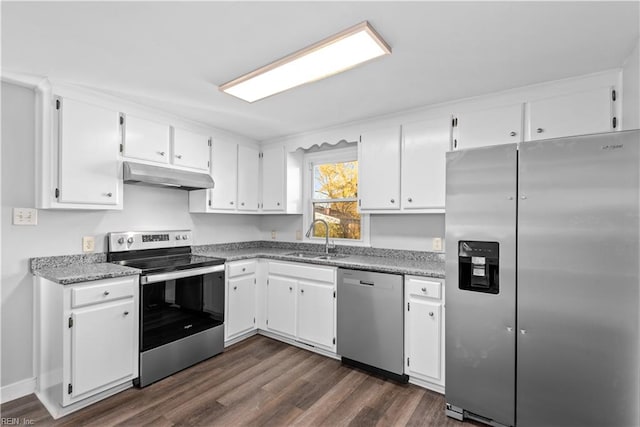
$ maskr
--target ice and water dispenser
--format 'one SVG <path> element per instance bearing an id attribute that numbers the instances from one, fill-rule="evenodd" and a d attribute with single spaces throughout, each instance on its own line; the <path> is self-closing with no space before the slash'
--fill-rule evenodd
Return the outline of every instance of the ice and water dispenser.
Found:
<path id="1" fill-rule="evenodd" d="M 499 294 L 499 242 L 471 241 L 460 241 L 458 247 L 459 288 L 463 290 L 495 294 Z"/>

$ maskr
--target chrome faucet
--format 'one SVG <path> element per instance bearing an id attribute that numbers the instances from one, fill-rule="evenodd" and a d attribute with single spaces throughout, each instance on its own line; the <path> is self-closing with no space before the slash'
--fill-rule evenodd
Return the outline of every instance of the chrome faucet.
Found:
<path id="1" fill-rule="evenodd" d="M 326 232 L 325 253 L 325 254 L 329 254 L 329 227 L 328 223 L 324 220 L 320 219 L 315 219 L 311 224 L 308 230 L 305 235 L 308 239 L 310 237 L 316 223 L 319 222 L 324 224 Z"/>

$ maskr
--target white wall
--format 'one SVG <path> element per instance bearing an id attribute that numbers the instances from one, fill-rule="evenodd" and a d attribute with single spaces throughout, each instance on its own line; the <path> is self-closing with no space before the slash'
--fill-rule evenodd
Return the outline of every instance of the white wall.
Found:
<path id="1" fill-rule="evenodd" d="M 622 104 L 623 102 L 622 125 L 623 129 L 636 129 L 640 128 L 640 38 L 635 47 L 625 62 L 623 69 L 623 83 L 622 85 L 623 91 Z"/>
<path id="2" fill-rule="evenodd" d="M 372 247 L 410 250 L 431 251 L 433 238 L 438 237 L 444 239 L 445 225 L 445 214 L 395 214 L 375 215 L 371 214 L 370 219 L 370 242 Z M 272 231 L 276 232 L 276 241 L 296 241 L 296 231 L 299 230 L 304 234 L 310 224 L 302 224 L 302 215 L 270 215 L 261 217 L 261 239 L 272 240 Z"/>
<path id="3" fill-rule="evenodd" d="M 13 207 L 34 207 L 34 123 L 35 99 L 32 91 L 23 87 L 2 83 L 2 159 L 1 260 L 2 264 L 1 291 L 1 378 L 0 385 L 4 386 L 33 377 L 32 364 L 32 307 L 32 277 L 28 270 L 28 261 L 30 257 L 75 254 L 81 253 L 82 235 L 96 236 L 96 252 L 106 251 L 105 236 L 108 231 L 155 229 L 190 229 L 194 230 L 195 244 L 216 243 L 260 239 L 259 217 L 247 215 L 223 215 L 189 214 L 188 209 L 188 193 L 180 190 L 130 185 L 124 186 L 124 211 L 68 211 L 38 210 L 38 226 L 13 226 L 11 216 Z"/>

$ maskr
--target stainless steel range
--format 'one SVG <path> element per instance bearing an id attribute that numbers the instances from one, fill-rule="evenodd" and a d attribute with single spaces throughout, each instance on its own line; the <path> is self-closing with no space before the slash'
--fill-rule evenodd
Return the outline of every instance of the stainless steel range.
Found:
<path id="1" fill-rule="evenodd" d="M 192 231 L 178 230 L 174 231 L 116 232 L 108 234 L 108 261 L 142 270 L 140 277 L 140 377 L 134 382 L 138 387 L 143 387 L 223 351 L 224 340 L 223 331 L 225 290 L 224 259 L 200 256 L 191 253 Z"/>

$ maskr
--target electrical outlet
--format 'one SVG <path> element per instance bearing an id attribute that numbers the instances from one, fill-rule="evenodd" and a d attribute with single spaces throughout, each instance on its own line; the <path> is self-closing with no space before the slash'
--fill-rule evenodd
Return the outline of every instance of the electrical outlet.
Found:
<path id="1" fill-rule="evenodd" d="M 13 225 L 37 225 L 37 210 L 32 208 L 13 208 Z"/>
<path id="2" fill-rule="evenodd" d="M 271 239 L 274 240 L 276 239 L 277 235 L 277 234 L 276 230 L 272 230 L 271 233 Z"/>
<path id="3" fill-rule="evenodd" d="M 302 231 L 300 230 L 296 230 L 296 240 L 302 240 Z"/>
<path id="4" fill-rule="evenodd" d="M 82 240 L 82 244 L 83 252 L 93 252 L 95 249 L 95 240 L 94 236 L 84 236 Z"/>
<path id="5" fill-rule="evenodd" d="M 442 238 L 433 238 L 432 243 L 432 250 L 435 251 L 442 251 Z"/>

